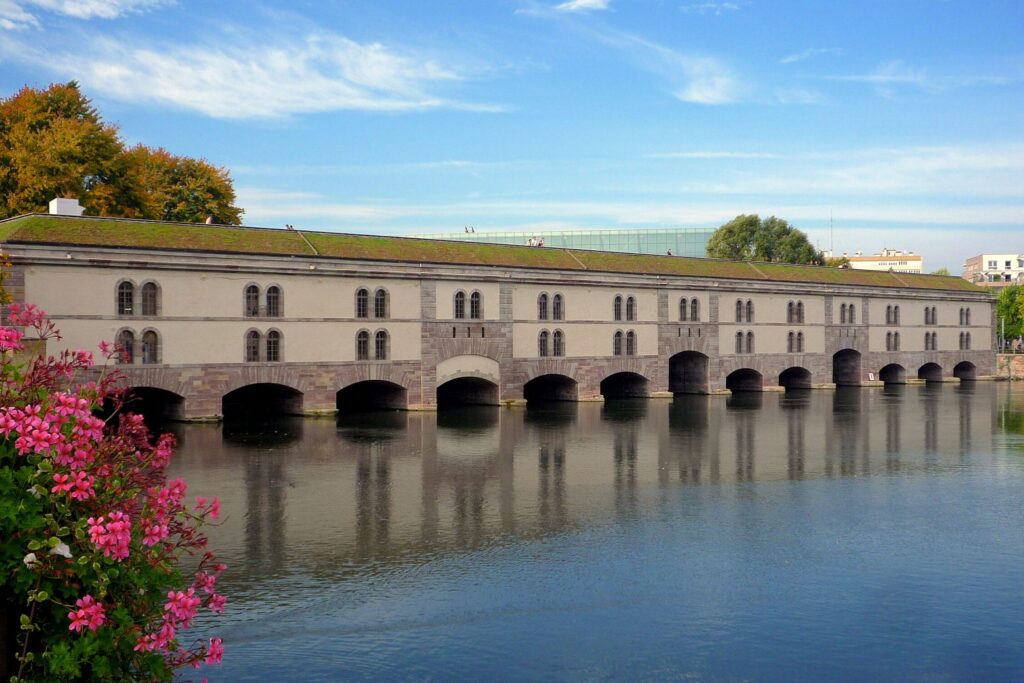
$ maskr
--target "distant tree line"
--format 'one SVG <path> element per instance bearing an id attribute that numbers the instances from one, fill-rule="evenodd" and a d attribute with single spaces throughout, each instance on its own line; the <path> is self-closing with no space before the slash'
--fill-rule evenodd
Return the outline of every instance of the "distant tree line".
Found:
<path id="1" fill-rule="evenodd" d="M 43 90 L 26 87 L 7 99 L 0 99 L 0 218 L 33 212 L 45 212 L 51 198 L 76 197 L 89 215 L 200 222 L 210 217 L 214 223 L 240 224 L 243 210 L 235 205 L 236 196 L 228 170 L 201 159 L 175 155 L 163 148 L 153 148 L 140 144 L 128 148 L 114 124 L 106 123 L 74 81 L 64 84 L 54 84 Z"/>

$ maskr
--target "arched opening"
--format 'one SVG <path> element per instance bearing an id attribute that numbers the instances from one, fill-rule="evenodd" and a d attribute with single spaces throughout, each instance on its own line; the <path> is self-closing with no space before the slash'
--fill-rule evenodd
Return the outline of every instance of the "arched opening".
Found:
<path id="1" fill-rule="evenodd" d="M 499 405 L 499 386 L 493 382 L 478 377 L 460 377 L 448 381 L 437 387 L 437 404 L 439 408 L 445 408 L 470 405 Z"/>
<path id="2" fill-rule="evenodd" d="M 241 387 L 222 396 L 222 414 L 226 419 L 255 418 L 277 415 L 301 415 L 303 407 L 303 393 L 285 385 L 269 383 L 258 383 Z"/>
<path id="3" fill-rule="evenodd" d="M 525 384 L 523 388 L 524 397 L 528 404 L 539 402 L 562 401 L 576 401 L 578 397 L 578 389 L 577 382 L 571 378 L 563 375 L 553 374 L 547 374 L 536 377 Z"/>
<path id="4" fill-rule="evenodd" d="M 861 382 L 861 353 L 852 349 L 845 349 L 837 352 L 833 356 L 833 382 L 838 386 L 859 386 Z"/>
<path id="5" fill-rule="evenodd" d="M 123 410 L 133 413 L 142 415 L 147 421 L 184 420 L 184 398 L 176 393 L 155 387 L 132 387 L 126 392 L 124 399 Z"/>
<path id="6" fill-rule="evenodd" d="M 631 372 L 619 372 L 606 377 L 600 384 L 600 392 L 605 399 L 633 398 L 644 398 L 648 396 L 648 380 L 640 374 Z"/>
<path id="7" fill-rule="evenodd" d="M 923 365 L 919 368 L 917 376 L 927 382 L 940 382 L 943 380 L 942 367 L 932 361 Z"/>
<path id="8" fill-rule="evenodd" d="M 708 392 L 709 358 L 704 354 L 694 351 L 685 351 L 671 357 L 669 363 L 669 389 L 675 394 L 702 394 Z"/>
<path id="9" fill-rule="evenodd" d="M 744 368 L 735 371 L 728 375 L 726 379 L 726 388 L 733 392 L 759 392 L 763 390 L 763 377 L 758 371 L 748 368 Z"/>
<path id="10" fill-rule="evenodd" d="M 966 380 L 971 381 L 976 379 L 977 373 L 976 366 L 972 362 L 966 361 L 962 361 L 954 366 L 953 371 L 953 376 L 960 379 L 962 381 Z"/>
<path id="11" fill-rule="evenodd" d="M 879 379 L 886 384 L 906 384 L 906 371 L 904 367 L 898 364 L 890 364 L 883 367 L 879 373 Z"/>
<path id="12" fill-rule="evenodd" d="M 368 380 L 355 383 L 343 388 L 336 393 L 336 408 L 340 414 L 392 410 L 403 410 L 407 408 L 407 391 L 405 387 L 388 381 L 376 380 Z"/>
<path id="13" fill-rule="evenodd" d="M 778 379 L 778 384 L 784 387 L 788 390 L 810 389 L 812 384 L 812 375 L 807 369 L 800 367 L 791 367 L 781 372 Z"/>

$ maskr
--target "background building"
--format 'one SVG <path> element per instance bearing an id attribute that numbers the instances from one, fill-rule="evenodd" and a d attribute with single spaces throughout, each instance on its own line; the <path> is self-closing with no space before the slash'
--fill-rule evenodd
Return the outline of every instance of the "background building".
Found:
<path id="1" fill-rule="evenodd" d="M 968 258 L 964 265 L 963 278 L 980 285 L 997 288 L 1005 287 L 1014 284 L 1024 284 L 1024 254 L 1008 253 L 1001 254 L 982 254 Z"/>
<path id="2" fill-rule="evenodd" d="M 478 232 L 460 232 L 416 235 L 436 239 L 466 241 L 494 244 L 527 245 L 533 240 L 543 240 L 543 246 L 660 255 L 665 255 L 669 250 L 676 256 L 706 257 L 707 242 L 717 228 L 669 228 L 661 229 L 573 230 L 546 230 L 530 232 L 511 231 L 505 232 L 482 231 Z"/>
<path id="3" fill-rule="evenodd" d="M 885 248 L 878 254 L 866 255 L 859 251 L 852 254 L 844 253 L 838 255 L 849 259 L 851 268 L 861 270 L 888 271 L 908 273 L 923 273 L 923 257 L 912 252 Z M 832 252 L 825 251 L 826 257 L 833 257 Z"/>

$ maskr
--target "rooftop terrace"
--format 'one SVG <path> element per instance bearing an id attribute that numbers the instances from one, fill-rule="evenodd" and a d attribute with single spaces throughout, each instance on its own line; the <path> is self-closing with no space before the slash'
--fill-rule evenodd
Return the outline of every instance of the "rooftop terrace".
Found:
<path id="1" fill-rule="evenodd" d="M 114 218 L 78 217 L 31 214 L 0 221 L 0 243 L 74 246 L 291 256 L 481 266 L 486 266 L 737 279 L 764 281 L 980 292 L 988 291 L 956 276 L 922 275 L 771 263 L 753 263 L 701 258 L 647 255 L 546 247 L 531 247 L 399 237 L 373 236 L 266 228 L 174 223 Z"/>

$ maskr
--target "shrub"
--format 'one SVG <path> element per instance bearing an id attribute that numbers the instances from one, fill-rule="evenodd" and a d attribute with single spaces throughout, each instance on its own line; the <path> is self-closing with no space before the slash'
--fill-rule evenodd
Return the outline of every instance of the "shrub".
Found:
<path id="1" fill-rule="evenodd" d="M 66 351 L 56 356 L 23 359 L 23 329 L 33 329 L 41 340 L 61 337 L 41 311 L 30 305 L 10 304 L 5 327 L 0 328 L 0 573 L 3 577 L 0 609 L 12 631 L 0 644 L 12 680 L 171 680 L 180 667 L 219 663 L 223 651 L 220 639 L 187 642 L 185 633 L 201 608 L 221 612 L 227 599 L 216 591 L 217 578 L 225 568 L 208 549 L 202 525 L 219 514 L 219 501 L 197 498 L 194 504 L 186 503 L 186 484 L 180 480 L 168 481 L 165 470 L 175 448 L 172 435 L 153 439 L 139 415 L 122 412 L 116 374 L 95 370 L 91 352 Z M 119 351 L 104 343 L 99 346 L 107 361 Z M 96 416 L 113 405 L 106 420 Z"/>

